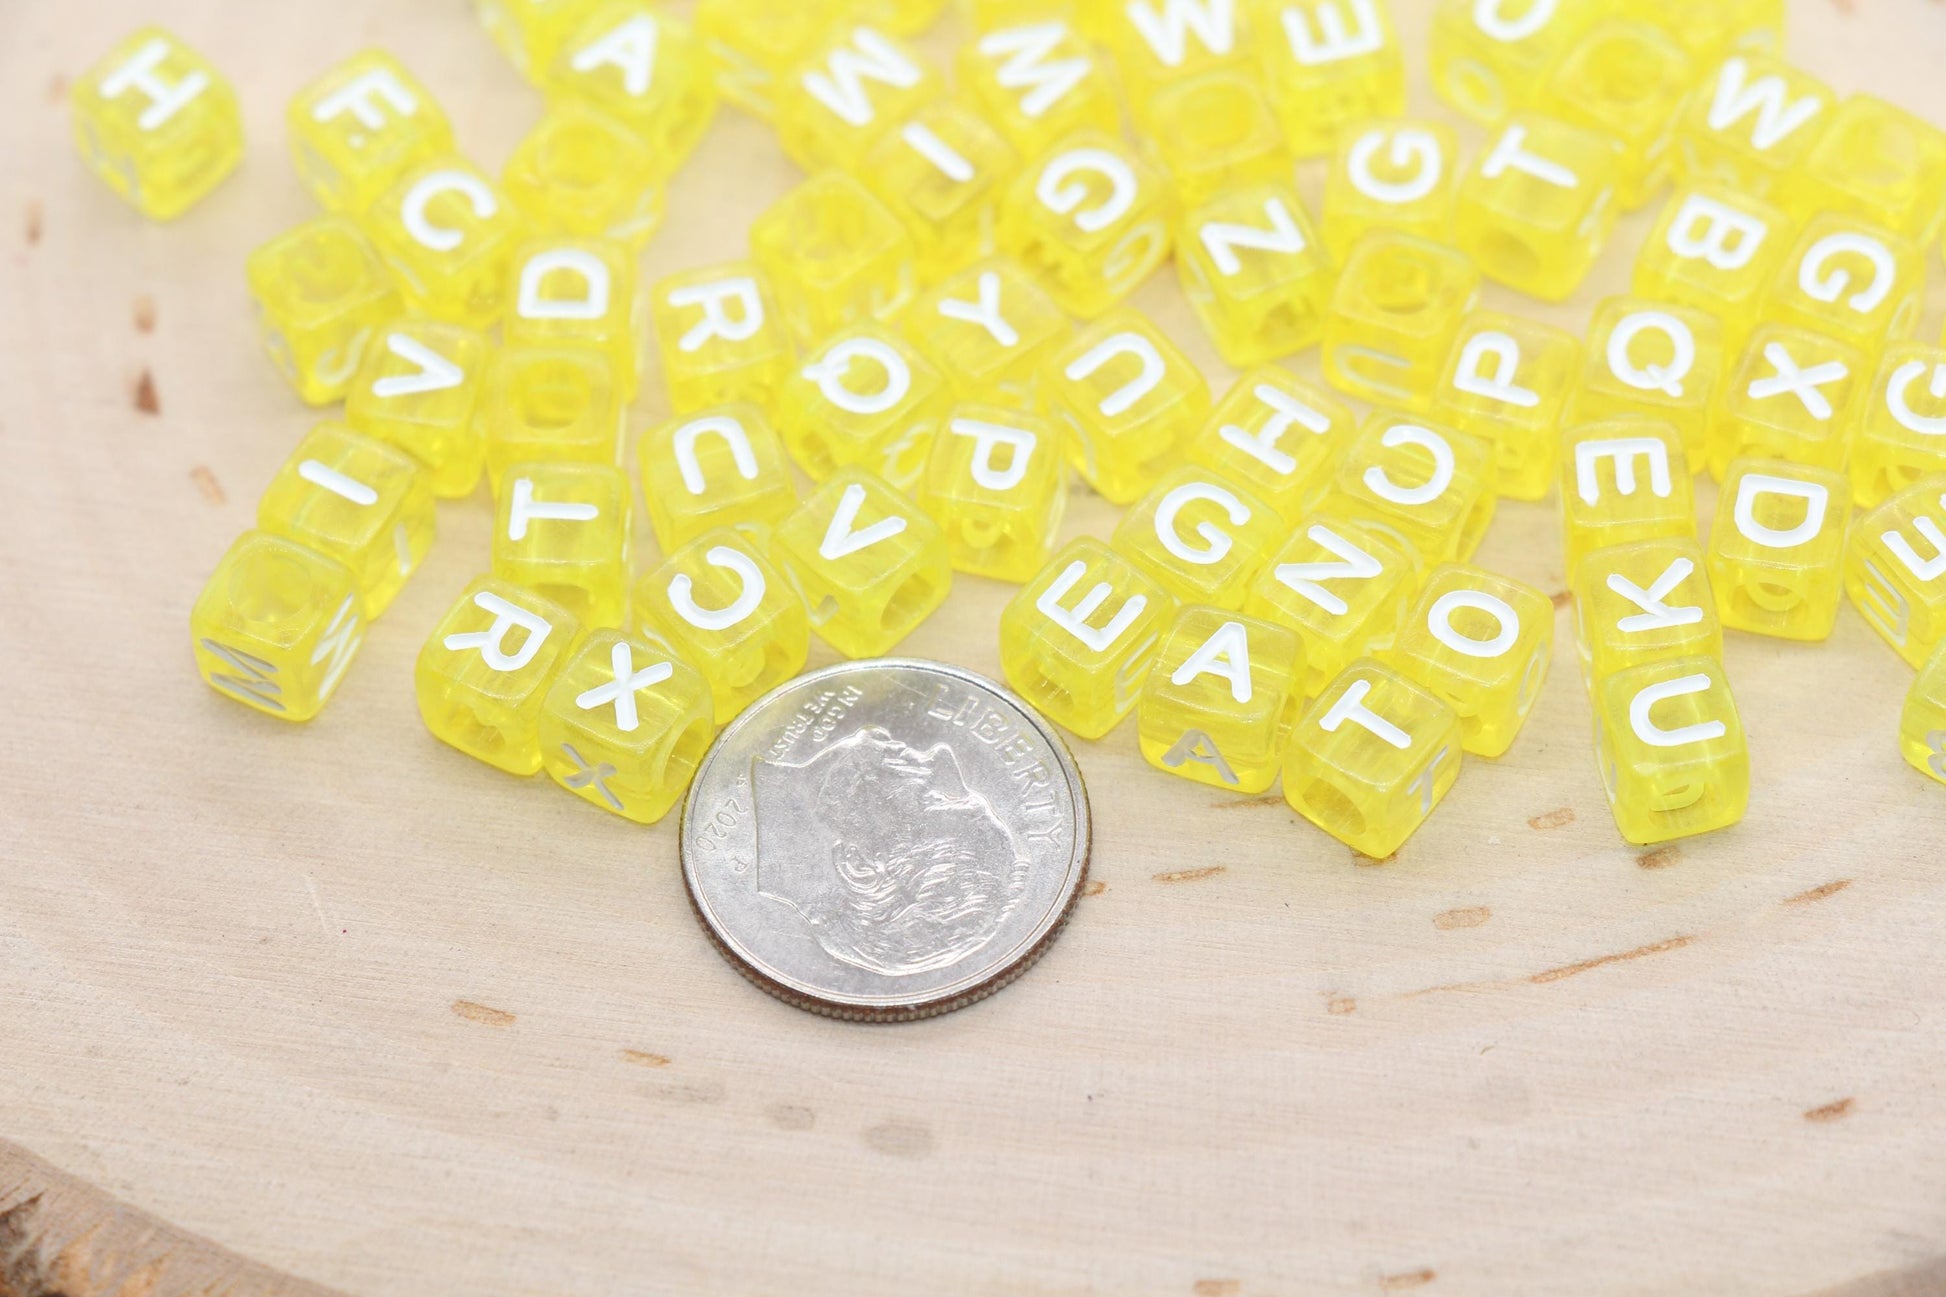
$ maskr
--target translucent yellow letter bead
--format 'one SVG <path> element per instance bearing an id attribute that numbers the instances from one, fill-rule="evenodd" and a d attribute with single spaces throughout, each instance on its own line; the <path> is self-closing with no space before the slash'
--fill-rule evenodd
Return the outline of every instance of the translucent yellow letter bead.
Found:
<path id="1" fill-rule="evenodd" d="M 1176 613 L 1173 599 L 1139 569 L 1098 541 L 1083 536 L 1070 543 L 1008 603 L 1001 617 L 1000 654 L 1008 685 L 1043 714 L 1083 738 L 1098 739 L 1112 731 L 1135 705 L 1162 636 Z"/>
<path id="2" fill-rule="evenodd" d="M 1672 145 L 1678 116 L 1692 90 L 1698 71 L 1681 46 L 1657 28 L 1644 22 L 1613 19 L 1601 22 L 1577 41 L 1548 79 L 1538 106 L 1540 110 L 1567 122 L 1611 135 L 1624 145 L 1616 197 L 1625 212 L 1645 205 L 1666 183 L 1673 165 Z"/>
<path id="3" fill-rule="evenodd" d="M 713 736 L 715 726 L 710 690 L 702 675 L 663 645 L 604 629 L 589 636 L 559 672 L 544 698 L 537 731 L 545 770 L 557 783 L 589 802 L 637 823 L 650 824 L 662 818 L 682 797 Z"/>
<path id="4" fill-rule="evenodd" d="M 798 506 L 795 481 L 782 443 L 758 407 L 748 404 L 734 404 L 680 416 L 649 430 L 641 437 L 637 458 L 651 522 L 661 550 L 667 554 L 705 532 L 725 526 L 741 527 L 760 538 Z"/>
<path id="5" fill-rule="evenodd" d="M 793 367 L 794 351 L 790 333 L 766 279 L 752 263 L 733 263 L 679 272 L 656 283 L 650 295 L 650 313 L 670 406 L 677 413 L 736 402 L 750 402 L 764 407 Z"/>
<path id="6" fill-rule="evenodd" d="M 1851 442 L 1850 467 L 1854 504 L 1869 509 L 1926 477 L 1946 473 L 1946 347 L 1931 347 L 1918 343 L 1902 343 L 1886 348 Z"/>
<path id="7" fill-rule="evenodd" d="M 1162 180 L 1116 136 L 1092 130 L 1060 140 L 1016 179 L 1002 211 L 1001 246 L 1035 277 L 1065 311 L 1085 319 L 1094 319 L 1122 300 L 1162 262 L 1169 252 L 1168 201 Z"/>
<path id="8" fill-rule="evenodd" d="M 288 133 L 296 169 L 303 182 L 326 208 L 337 212 L 360 213 L 416 165 L 453 152 L 453 135 L 446 116 L 433 98 L 399 62 L 382 51 L 368 50 L 341 62 L 299 91 L 287 110 Z"/>
<path id="9" fill-rule="evenodd" d="M 881 133 L 862 158 L 861 175 L 887 208 L 904 222 L 917 247 L 920 279 L 932 283 L 996 252 L 1000 207 L 1018 160 L 1003 138 L 972 111 L 947 99 L 923 105 L 907 121 Z"/>
<path id="10" fill-rule="evenodd" d="M 1610 6 L 1606 0 L 1438 0 L 1432 18 L 1431 73 L 1434 88 L 1444 100 L 1465 115 L 1486 126 L 1498 126 L 1511 113 L 1531 106 L 1545 85 L 1547 75 L 1581 34 Z"/>
<path id="11" fill-rule="evenodd" d="M 775 294 L 794 336 L 803 343 L 866 317 L 891 318 L 910 301 L 917 286 L 917 248 L 901 222 L 858 180 L 840 171 L 816 174 L 788 192 L 752 223 L 750 238 L 753 257 Z"/>
<path id="12" fill-rule="evenodd" d="M 1618 415 L 1637 414 L 1664 420 L 1679 429 L 1686 458 L 1694 465 L 1703 462 L 1712 412 L 1727 367 L 1720 324 L 1709 314 L 1685 306 L 1628 297 L 1606 299 L 1597 308 L 1590 326 L 1583 382 L 1575 406 L 1577 419 L 1600 419 Z"/>
<path id="13" fill-rule="evenodd" d="M 506 290 L 504 336 L 508 345 L 571 344 L 599 350 L 609 357 L 625 399 L 633 398 L 639 377 L 647 311 L 637 292 L 636 258 L 625 246 L 606 239 L 536 241 L 519 246 L 511 260 Z"/>
<path id="14" fill-rule="evenodd" d="M 420 651 L 415 668 L 415 692 L 422 719 L 433 736 L 482 761 L 516 775 L 532 775 L 543 766 L 538 725 L 548 689 L 568 658 L 581 630 L 570 613 L 533 592 L 487 575 L 474 580 L 435 628 Z"/>
<path id="15" fill-rule="evenodd" d="M 904 490 L 916 484 L 951 396 L 941 375 L 896 332 L 877 323 L 867 322 L 840 331 L 806 356 L 798 372 L 784 382 L 776 402 L 780 435 L 795 460 L 813 480 L 822 481 L 842 467 L 861 465 Z"/>
<path id="16" fill-rule="evenodd" d="M 232 86 L 210 63 L 162 28 L 148 27 L 123 40 L 77 82 L 71 93 L 75 139 L 84 160 L 110 187 L 153 220 L 171 220 L 202 198 L 234 169 L 244 150 L 241 116 Z"/>
<path id="17" fill-rule="evenodd" d="M 1830 635 L 1842 600 L 1843 560 L 1847 534 L 1849 485 L 1841 472 L 1770 460 L 1744 459 L 1731 464 L 1720 498 L 1707 559 L 1721 621 L 1727 627 L 1791 640 L 1822 641 Z"/>
<path id="18" fill-rule="evenodd" d="M 1398 851 L 1451 789 L 1463 761 L 1458 717 L 1442 700 L 1398 671 L 1366 658 L 1344 671 L 1315 699 L 1293 727 L 1291 743 L 1283 765 L 1283 792 L 1289 806 L 1324 831 L 1366 857 L 1383 860 Z"/>
<path id="19" fill-rule="evenodd" d="M 1946 784 L 1946 645 L 1942 645 L 1921 671 L 1903 708 L 1900 729 L 1900 744 L 1903 755 L 1915 768 L 1941 782 Z"/>
<path id="20" fill-rule="evenodd" d="M 1456 200 L 1455 243 L 1472 257 L 1486 278 L 1552 303 L 1566 300 L 1580 286 L 1607 241 L 1617 212 L 1616 189 L 1621 173 L 1622 146 L 1610 136 L 1524 112 L 1512 118 L 1462 178 Z"/>
<path id="21" fill-rule="evenodd" d="M 210 686 L 241 703 L 285 720 L 304 721 L 313 718 L 327 702 L 363 639 L 364 623 L 351 572 L 344 565 L 293 541 L 261 531 L 247 531 L 231 546 L 204 587 L 191 612 L 190 631 L 198 672 Z"/>
<path id="22" fill-rule="evenodd" d="M 901 327 L 940 368 L 957 395 L 968 400 L 993 401 L 1025 408 L 1036 408 L 1042 366 L 1051 351 L 1072 333 L 1071 321 L 1034 279 L 1008 260 L 996 259 L 955 276 L 926 293 L 900 321 Z"/>
<path id="23" fill-rule="evenodd" d="M 1204 469 L 1186 465 L 1167 472 L 1151 491 L 1124 515 L 1110 542 L 1117 551 L 1141 568 L 1178 601 L 1235 610 L 1243 604 L 1249 585 L 1285 535 L 1286 526 L 1269 506 Z"/>
<path id="24" fill-rule="evenodd" d="M 522 220 L 485 174 L 462 158 L 447 156 L 413 169 L 368 209 L 362 224 L 394 273 L 410 310 L 478 329 L 488 328 L 500 318 L 510 259 L 523 232 Z"/>
<path id="25" fill-rule="evenodd" d="M 1913 242 L 1929 244 L 1938 238 L 1946 205 L 1946 131 L 1871 95 L 1857 94 L 1846 98 L 1833 112 L 1827 129 L 1810 145 L 1801 164 L 1784 178 L 1777 201 L 1802 221 L 1820 212 L 1844 215 L 1888 229 Z"/>
<path id="26" fill-rule="evenodd" d="M 807 171 L 836 167 L 862 173 L 867 150 L 883 133 L 910 117 L 923 105 L 944 94 L 943 80 L 918 52 L 899 39 L 865 24 L 847 24 L 776 83 L 775 122 L 783 151 Z"/>
<path id="27" fill-rule="evenodd" d="M 985 118 L 1004 134 L 1022 157 L 1036 157 L 1065 136 L 1082 131 L 1117 133 L 1122 126 L 1117 91 L 1106 59 L 1067 21 L 1050 13 L 1033 14 L 1032 20 L 987 31 L 965 42 L 959 56 L 959 84 Z"/>
<path id="28" fill-rule="evenodd" d="M 717 84 L 724 98 L 766 120 L 775 112 L 773 97 L 777 81 L 827 39 L 847 16 L 843 5 L 808 4 L 801 0 L 698 0 L 694 10 L 695 27 L 715 63 Z"/>
<path id="29" fill-rule="evenodd" d="M 1885 229 L 1850 218 L 1826 214 L 1814 218 L 1804 227 L 1775 280 L 1767 308 L 1768 316 L 1848 341 L 1869 355 L 1877 357 L 1886 342 L 1909 338 L 1921 308 L 1925 281 L 1924 253 L 1917 245 Z"/>
<path id="30" fill-rule="evenodd" d="M 1164 639 L 1138 700 L 1139 749 L 1153 767 L 1200 783 L 1245 794 L 1261 794 L 1277 780 L 1289 736 L 1302 706 L 1302 643 L 1294 633 L 1271 623 L 1212 608 L 1183 608 Z"/>
<path id="31" fill-rule="evenodd" d="M 1580 382 L 1583 357 L 1579 340 L 1559 328 L 1521 318 L 1488 312 L 1474 312 L 1463 319 L 1432 400 L 1433 417 L 1461 432 L 1491 442 L 1495 449 L 1494 487 L 1498 495 L 1529 501 L 1544 499 L 1556 481 L 1561 425 Z"/>
<path id="32" fill-rule="evenodd" d="M 1615 821 L 1623 837 L 1639 846 L 1715 831 L 1739 823 L 1748 807 L 1749 757 L 1743 729 L 1721 662 L 1712 657 L 1687 657 L 1636 666 L 1601 681 L 1596 690 L 1596 728 L 1598 757 Z"/>
<path id="33" fill-rule="evenodd" d="M 1412 557 L 1384 532 L 1363 522 L 1327 515 L 1316 515 L 1292 536 L 1253 582 L 1243 610 L 1299 632 L 1306 644 L 1304 694 L 1312 697 L 1358 656 L 1390 646 L 1418 583 Z"/>
<path id="34" fill-rule="evenodd" d="M 1285 180 L 1291 172 L 1291 160 L 1285 148 L 1281 127 L 1257 78 L 1240 72 L 1212 72 L 1160 88 L 1148 106 L 1143 138 L 1148 158 L 1165 181 L 1179 207 L 1193 207 L 1222 192 Z"/>
<path id="35" fill-rule="evenodd" d="M 1455 180 L 1459 159 L 1458 135 L 1443 123 L 1413 119 L 1370 121 L 1348 127 L 1341 138 L 1326 177 L 1320 224 L 1321 235 L 1334 258 L 1343 261 L 1360 235 L 1372 228 L 1394 230 L 1434 241 L 1451 237 Z"/>
<path id="36" fill-rule="evenodd" d="M 1627 417 L 1573 426 L 1563 435 L 1560 492 L 1566 571 L 1571 578 L 1583 557 L 1597 549 L 1657 538 L 1694 538 L 1696 533 L 1693 482 L 1679 432 L 1665 421 L 1638 417 Z"/>
<path id="37" fill-rule="evenodd" d="M 1782 48 L 1785 11 L 1785 0 L 1719 0 L 1704 7 L 1689 0 L 1623 0 L 1622 8 L 1631 16 L 1655 24 L 1677 41 L 1706 67 L 1733 51 L 1775 53 Z"/>
<path id="38" fill-rule="evenodd" d="M 301 543 L 344 564 L 351 570 L 368 620 L 381 614 L 430 550 L 435 536 L 434 504 L 426 472 L 409 455 L 335 423 L 321 423 L 308 433 L 272 480 L 258 503 L 258 528 Z"/>
<path id="39" fill-rule="evenodd" d="M 938 525 L 906 497 L 872 473 L 846 468 L 821 485 L 773 534 L 771 553 L 807 606 L 813 631 L 839 652 L 854 659 L 881 655 L 907 636 L 945 600 L 952 582 L 946 541 Z"/>
<path id="40" fill-rule="evenodd" d="M 1448 428 L 1379 410 L 1367 418 L 1341 460 L 1326 507 L 1350 512 L 1364 522 L 1393 531 L 1426 565 L 1469 559 L 1484 537 L 1495 510 L 1495 455 L 1492 443 Z"/>
<path id="41" fill-rule="evenodd" d="M 1751 336 L 1740 362 L 1720 390 L 1708 437 L 1707 468 L 1722 481 L 1734 459 L 1764 457 L 1835 470 L 1842 468 L 1870 381 L 1870 363 L 1857 348 L 1813 331 L 1784 324 L 1764 324 Z"/>
<path id="42" fill-rule="evenodd" d="M 1638 298 L 1677 303 L 1718 318 L 1726 347 L 1738 347 L 1762 318 L 1764 307 L 1779 266 L 1788 252 L 1793 227 L 1782 212 L 1750 196 L 1727 189 L 1712 187 L 1681 191 L 1671 199 L 1634 260 L 1633 291 Z"/>
<path id="43" fill-rule="evenodd" d="M 1686 183 L 1724 189 L 1762 200 L 1777 192 L 1780 182 L 1793 171 L 1828 125 L 1836 98 L 1824 83 L 1781 61 L 1753 54 L 1736 54 L 1724 61 L 1696 89 L 1679 123 L 1676 138 L 1677 165 Z"/>
<path id="44" fill-rule="evenodd" d="M 1255 33 L 1246 30 L 1242 5 L 1232 0 L 1111 0 L 1098 6 L 1099 29 L 1112 56 L 1138 127 L 1146 131 L 1162 92 L 1180 83 L 1214 73 L 1241 73 L 1254 77 L 1256 69 L 1250 56 L 1256 44 Z"/>
<path id="45" fill-rule="evenodd" d="M 1846 561 L 1846 591 L 1862 615 L 1911 666 L 1918 667 L 1946 637 L 1946 475 L 1928 478 L 1889 499 L 1853 523 Z"/>
<path id="46" fill-rule="evenodd" d="M 476 412 L 486 386 L 490 346 L 479 332 L 461 326 L 420 318 L 402 318 L 380 332 L 366 349 L 364 362 L 345 399 L 345 420 L 354 430 L 404 450 L 426 468 L 433 494 L 442 498 L 460 498 L 474 491 L 484 466 L 484 448 Z"/>
<path id="47" fill-rule="evenodd" d="M 473 6 L 481 24 L 520 74 L 533 83 L 540 84 L 557 51 L 598 0 L 473 0 Z"/>
<path id="48" fill-rule="evenodd" d="M 628 606 L 629 484 L 620 467 L 599 464 L 527 462 L 511 466 L 498 497 L 492 547 L 492 572 L 495 578 L 533 590 L 572 613 L 583 628 L 622 626 Z"/>
<path id="49" fill-rule="evenodd" d="M 1043 382 L 1043 400 L 1049 413 L 1068 427 L 1068 458 L 1092 486 L 1109 502 L 1125 506 L 1147 492 L 1183 442 L 1204 422 L 1211 405 L 1205 377 L 1144 315 L 1123 309 L 1079 331 L 1069 343 L 1050 358 Z"/>
<path id="50" fill-rule="evenodd" d="M 783 573 L 771 563 L 760 540 L 741 530 L 716 529 L 674 549 L 660 566 L 643 576 L 635 587 L 634 609 L 638 627 L 671 643 L 701 670 L 709 681 L 718 720 L 725 723 L 758 697 L 802 671 L 809 653 L 809 622 L 804 604 Z"/>
<path id="51" fill-rule="evenodd" d="M 530 230 L 539 235 L 610 239 L 639 251 L 662 221 L 664 194 L 651 148 L 622 123 L 573 99 L 554 104 L 517 146 L 502 171 L 501 187 Z"/>
<path id="52" fill-rule="evenodd" d="M 1549 671 L 1553 642 L 1554 606 L 1548 597 L 1530 586 L 1472 567 L 1450 565 L 1434 570 L 1391 646 L 1380 659 L 1444 701 L 1459 718 L 1461 744 L 1466 752 L 1493 759 L 1505 754 L 1525 724 Z"/>
<path id="53" fill-rule="evenodd" d="M 508 466 L 524 461 L 614 464 L 618 460 L 624 402 L 608 355 L 582 346 L 510 346 L 502 348 L 492 362 L 478 416 L 482 426 L 485 463 L 491 487 L 497 496 Z"/>
<path id="54" fill-rule="evenodd" d="M 1326 381 L 1353 397 L 1420 412 L 1429 409 L 1446 360 L 1464 317 L 1477 303 L 1481 275 L 1466 255 L 1414 235 L 1375 229 L 1358 239 L 1340 275 L 1324 325 L 1322 359 Z"/>
<path id="55" fill-rule="evenodd" d="M 1277 513 L 1287 528 L 1297 526 L 1324 494 L 1357 422 L 1351 410 L 1330 393 L 1280 367 L 1265 367 L 1243 374 L 1184 448 L 1185 459 L 1245 488 Z"/>
<path id="56" fill-rule="evenodd" d="M 860 16 L 888 31 L 903 35 L 915 35 L 932 26 L 946 6 L 946 0 L 857 0 L 855 7 Z"/>
<path id="57" fill-rule="evenodd" d="M 688 157 L 715 116 L 718 91 L 710 59 L 688 26 L 648 0 L 615 0 L 590 12 L 557 54 L 545 85 L 551 99 L 578 98 L 631 129 L 647 148 L 654 180 L 666 180 Z"/>
<path id="58" fill-rule="evenodd" d="M 261 335 L 274 362 L 306 404 L 323 405 L 343 399 L 363 359 L 366 347 L 377 331 L 400 313 L 402 303 L 391 274 L 370 241 L 349 218 L 329 216 L 307 222 L 259 246 L 248 258 L 246 273 Z"/>
<path id="59" fill-rule="evenodd" d="M 1177 260 L 1183 288 L 1211 340 L 1228 363 L 1241 368 L 1290 355 L 1318 341 L 1333 287 L 1333 262 L 1318 240 L 1297 193 L 1283 183 L 1246 188 L 1218 195 L 1190 211 L 1183 220 Z"/>
<path id="60" fill-rule="evenodd" d="M 1301 159 L 1329 155 L 1343 127 L 1368 118 L 1400 115 L 1405 108 L 1405 81 L 1403 60 L 1385 0 L 1247 0 L 1263 77 L 1284 126 L 1290 150 Z"/>
<path id="61" fill-rule="evenodd" d="M 1043 567 L 1054 549 L 1066 504 L 1066 471 L 1059 427 L 1039 415 L 992 405 L 960 404 L 949 412 L 933 445 L 917 494 L 919 504 L 943 529 L 954 570 L 1011 582 L 1024 582 Z"/>
<path id="62" fill-rule="evenodd" d="M 1656 539 L 1594 551 L 1582 560 L 1574 575 L 1578 645 L 1589 682 L 1598 682 L 1620 671 L 1652 661 L 1695 656 L 1721 657 L 1723 643 L 1722 626 L 1704 552 L 1692 539 Z"/>

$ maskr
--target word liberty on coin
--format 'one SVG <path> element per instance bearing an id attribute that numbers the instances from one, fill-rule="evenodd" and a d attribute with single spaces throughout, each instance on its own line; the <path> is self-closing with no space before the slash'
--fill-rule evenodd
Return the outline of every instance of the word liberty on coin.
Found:
<path id="1" fill-rule="evenodd" d="M 977 675 L 933 662 L 882 660 L 842 664 L 791 681 L 751 706 L 719 736 L 696 775 L 683 809 L 681 863 L 694 908 L 719 949 L 753 982 L 800 1008 L 845 1018 L 900 1021 L 949 1011 L 990 994 L 1031 965 L 1063 925 L 1086 873 L 1090 839 L 1088 804 L 1079 772 L 1061 740 L 1032 709 Z"/>

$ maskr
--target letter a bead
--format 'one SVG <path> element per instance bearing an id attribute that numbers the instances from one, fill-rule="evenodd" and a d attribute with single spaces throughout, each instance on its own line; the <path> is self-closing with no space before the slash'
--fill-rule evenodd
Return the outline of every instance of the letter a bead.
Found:
<path id="1" fill-rule="evenodd" d="M 104 182 L 152 220 L 169 220 L 196 203 L 234 170 L 243 151 L 242 121 L 232 86 L 212 65 L 164 29 L 149 27 L 126 38 L 75 84 L 71 96 L 75 140 L 84 160 Z"/>
<path id="2" fill-rule="evenodd" d="M 1736 825 L 1745 815 L 1749 793 L 1749 754 L 1739 716 L 1720 662 L 1711 657 L 1690 657 L 1649 663 L 1615 674 L 1597 685 L 1597 755 L 1617 828 L 1631 844 L 1650 845 Z"/>
<path id="3" fill-rule="evenodd" d="M 532 775 L 543 766 L 538 724 L 549 686 L 568 658 L 581 629 L 569 612 L 532 592 L 485 575 L 468 587 L 422 646 L 415 668 L 415 691 L 422 719 L 433 736 L 488 764 L 517 775 Z"/>
<path id="4" fill-rule="evenodd" d="M 659 820 L 680 800 L 710 743 L 715 728 L 709 686 L 700 673 L 660 643 L 604 629 L 589 636 L 555 677 L 543 700 L 537 731 L 545 771 L 562 787 L 609 812 L 643 825 Z"/>
<path id="5" fill-rule="evenodd" d="M 330 698 L 361 643 L 365 625 L 351 571 L 341 563 L 291 540 L 262 531 L 247 531 L 235 541 L 209 579 L 191 611 L 190 634 L 199 674 L 218 692 L 282 720 L 305 721 L 315 716 Z"/>
<path id="6" fill-rule="evenodd" d="M 1206 607 L 1183 608 L 1163 641 L 1138 700 L 1139 747 L 1145 759 L 1156 768 L 1206 785 L 1246 794 L 1262 794 L 1276 779 L 1289 736 L 1302 705 L 1302 643 L 1292 631 L 1261 620 Z"/>
<path id="7" fill-rule="evenodd" d="M 1946 785 L 1946 642 L 1920 671 L 1901 714 L 1900 748 L 1907 761 L 1922 773 Z"/>

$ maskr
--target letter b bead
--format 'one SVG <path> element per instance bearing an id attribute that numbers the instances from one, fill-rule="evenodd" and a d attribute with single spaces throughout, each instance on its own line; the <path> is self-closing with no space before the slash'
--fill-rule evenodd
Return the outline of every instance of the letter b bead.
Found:
<path id="1" fill-rule="evenodd" d="M 128 37 L 76 83 L 71 96 L 75 138 L 84 160 L 108 185 L 151 219 L 168 220 L 182 213 L 220 183 L 240 161 L 243 148 L 242 121 L 233 89 L 214 67 L 166 31 L 151 26 Z"/>
<path id="2" fill-rule="evenodd" d="M 537 728 L 544 770 L 559 784 L 587 801 L 634 822 L 646 824 L 660 820 L 683 795 L 715 732 L 710 691 L 702 675 L 659 643 L 603 629 L 588 637 L 557 675 L 544 697 Z"/>
<path id="3" fill-rule="evenodd" d="M 1650 663 L 1619 672 L 1598 684 L 1596 694 L 1598 759 L 1617 827 L 1630 843 L 1648 845 L 1729 827 L 1743 819 L 1749 796 L 1749 758 L 1743 729 L 1720 662 L 1712 657 L 1689 657 Z"/>
<path id="4" fill-rule="evenodd" d="M 1203 784 L 1247 794 L 1263 793 L 1276 779 L 1290 732 L 1302 705 L 1302 644 L 1296 634 L 1274 624 L 1206 607 L 1183 608 L 1164 640 L 1138 701 L 1139 747 L 1145 759 L 1154 767 Z"/>

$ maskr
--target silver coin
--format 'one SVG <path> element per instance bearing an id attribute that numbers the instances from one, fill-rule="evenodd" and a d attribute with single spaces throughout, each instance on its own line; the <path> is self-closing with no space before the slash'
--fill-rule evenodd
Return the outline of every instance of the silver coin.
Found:
<path id="1" fill-rule="evenodd" d="M 1032 964 L 1061 930 L 1086 875 L 1090 840 L 1089 810 L 1081 776 L 1061 739 L 1028 705 L 975 674 L 931 662 L 886 659 L 837 665 L 797 678 L 761 698 L 723 730 L 706 756 L 684 802 L 680 839 L 684 877 L 697 915 L 719 950 L 755 984 L 801 1008 L 848 1019 L 905 1020 L 946 1012 L 993 993 Z"/>

